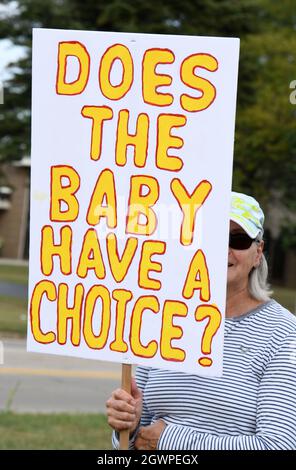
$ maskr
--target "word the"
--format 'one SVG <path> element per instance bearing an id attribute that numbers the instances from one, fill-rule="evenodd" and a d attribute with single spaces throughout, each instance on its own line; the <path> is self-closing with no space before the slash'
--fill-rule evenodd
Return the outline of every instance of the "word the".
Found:
<path id="1" fill-rule="evenodd" d="M 134 148 L 134 165 L 139 168 L 145 167 L 147 161 L 150 126 L 150 121 L 149 117 L 146 113 L 142 113 L 137 116 L 136 129 L 134 134 L 130 133 L 129 128 L 130 112 L 124 109 L 119 111 L 117 121 L 117 127 L 115 139 L 115 163 L 120 167 L 125 166 L 127 162 L 127 150 L 130 145 Z M 182 138 L 172 134 L 173 128 L 185 126 L 187 119 L 185 116 L 177 114 L 159 114 L 157 119 L 155 164 L 158 169 L 177 172 L 181 170 L 183 166 L 183 161 L 179 156 L 167 154 L 170 149 L 181 149 L 185 143 Z M 84 106 L 81 112 L 82 116 L 92 120 L 91 140 L 90 149 L 90 158 L 93 160 L 99 160 L 101 155 L 103 137 L 103 129 L 105 122 L 113 118 L 113 112 L 111 108 L 106 106 Z"/>

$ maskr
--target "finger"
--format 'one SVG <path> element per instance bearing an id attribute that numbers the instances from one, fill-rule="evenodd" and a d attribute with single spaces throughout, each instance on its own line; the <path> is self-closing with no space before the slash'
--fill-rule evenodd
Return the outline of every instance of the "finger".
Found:
<path id="1" fill-rule="evenodd" d="M 138 432 L 138 436 L 145 440 L 149 438 L 151 435 L 151 429 L 150 431 L 151 425 L 148 426 L 146 426 L 140 427 L 140 428 Z"/>
<path id="2" fill-rule="evenodd" d="M 115 420 L 124 421 L 132 423 L 135 423 L 136 416 L 137 415 L 124 412 L 122 412 L 112 409 L 107 413 L 109 417 L 115 419 Z"/>
<path id="3" fill-rule="evenodd" d="M 108 409 L 113 409 L 124 412 L 135 414 L 136 410 L 135 411 L 135 406 L 133 406 L 126 402 L 126 401 L 114 399 L 110 398 L 106 403 L 107 410 Z"/>
<path id="4" fill-rule="evenodd" d="M 117 389 L 112 393 L 112 397 L 117 400 L 121 400 L 126 402 L 129 403 L 134 403 L 134 399 L 133 399 L 132 395 L 131 395 L 124 390 L 122 389 Z"/>
<path id="5" fill-rule="evenodd" d="M 147 443 L 147 441 L 146 441 L 140 437 L 137 437 L 136 441 L 135 442 L 135 448 L 138 450 L 148 450 Z"/>
<path id="6" fill-rule="evenodd" d="M 148 441 L 147 440 L 148 449 L 151 450 L 156 450 L 157 448 L 158 440 L 156 439 L 152 439 Z"/>
<path id="7" fill-rule="evenodd" d="M 119 432 L 125 430 L 130 430 L 132 427 L 132 423 L 125 421 L 117 420 L 112 418 L 108 418 L 108 424 L 115 430 Z"/>

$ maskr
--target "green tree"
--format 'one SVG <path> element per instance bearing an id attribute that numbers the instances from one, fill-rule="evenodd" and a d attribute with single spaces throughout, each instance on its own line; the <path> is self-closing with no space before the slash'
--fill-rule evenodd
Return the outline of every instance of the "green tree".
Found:
<path id="1" fill-rule="evenodd" d="M 25 47 L 26 57 L 12 65 L 13 76 L 5 85 L 5 104 L 1 106 L 0 123 L 0 161 L 19 158 L 30 153 L 31 45 L 32 27 L 39 27 L 69 29 L 78 29 L 176 34 L 240 36 L 254 31 L 256 23 L 256 2 L 251 0 L 222 0 L 218 1 L 206 0 L 163 0 L 159 2 L 149 2 L 141 0 L 75 0 L 17 0 L 18 7 L 4 12 L 0 18 L 0 39 L 9 39 L 16 45 Z M 16 3 L 11 0 L 3 0 L 2 3 L 9 6 Z"/>
<path id="2" fill-rule="evenodd" d="M 30 132 L 31 28 L 35 27 L 156 33 L 197 35 L 232 36 L 241 38 L 241 50 L 234 169 L 234 189 L 254 194 L 264 202 L 276 197 L 291 207 L 295 206 L 296 180 L 295 156 L 296 148 L 295 118 L 296 106 L 289 102 L 290 82 L 296 79 L 295 54 L 295 31 L 296 19 L 295 0 L 218 0 L 164 0 L 150 3 L 144 0 L 49 0 L 18 0 L 14 13 L 4 12 L 0 18 L 0 38 L 9 38 L 16 44 L 26 48 L 27 56 L 12 67 L 13 75 L 5 90 L 5 104 L 0 106 L 0 160 L 15 159 L 30 153 Z M 1 0 L 4 5 L 15 4 L 12 0 Z"/>
<path id="3" fill-rule="evenodd" d="M 234 186 L 238 189 L 242 188 L 255 195 L 266 204 L 279 199 L 292 209 L 296 208 L 296 106 L 290 102 L 290 83 L 296 79 L 296 36 L 291 34 L 286 28 L 261 34 L 248 36 L 242 46 L 242 55 L 253 71 L 250 85 L 244 84 L 249 87 L 250 97 L 238 107 L 237 116 L 234 177 Z"/>
<path id="4" fill-rule="evenodd" d="M 9 68 L 12 74 L 12 78 L 6 81 L 4 85 L 5 90 L 4 93 L 5 99 L 4 104 L 0 106 L 0 161 L 11 160 L 15 160 L 30 154 L 30 130 L 31 122 L 30 118 L 31 100 L 31 43 L 32 27 L 45 26 L 55 28 L 67 28 L 67 22 L 65 13 L 69 14 L 69 12 L 61 2 L 55 1 L 45 2 L 41 0 L 23 0 L 19 1 L 17 7 L 12 7 L 16 2 L 6 0 L 2 0 L 3 5 L 7 5 L 7 9 L 0 14 L 0 39 L 10 39 L 14 45 L 23 47 L 25 52 L 26 56 L 15 63 L 10 64 Z"/>

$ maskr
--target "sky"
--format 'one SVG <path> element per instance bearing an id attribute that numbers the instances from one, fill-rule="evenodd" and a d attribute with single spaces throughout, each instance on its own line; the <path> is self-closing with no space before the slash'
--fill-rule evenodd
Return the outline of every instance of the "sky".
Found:
<path id="1" fill-rule="evenodd" d="M 24 53 L 22 47 L 16 47 L 8 40 L 5 39 L 0 41 L 0 81 L 4 81 L 9 78 L 9 74 L 7 70 L 7 64 L 21 57 Z M 0 4 L 0 20 L 2 14 L 7 12 L 12 11 L 16 8 L 16 2 L 11 2 L 10 6 L 5 6 Z"/>
<path id="2" fill-rule="evenodd" d="M 19 58 L 24 54 L 24 52 L 23 48 L 19 47 L 13 46 L 11 42 L 7 40 L 1 40 L 0 43 L 0 80 L 5 81 L 8 77 L 9 79 L 9 74 L 7 68 L 8 63 L 18 59 Z"/>

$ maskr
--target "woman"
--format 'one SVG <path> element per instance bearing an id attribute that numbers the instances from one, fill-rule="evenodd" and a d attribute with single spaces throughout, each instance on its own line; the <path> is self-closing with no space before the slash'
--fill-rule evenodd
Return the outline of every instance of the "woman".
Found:
<path id="1" fill-rule="evenodd" d="M 203 377 L 187 374 L 138 366 L 135 383 L 133 379 L 131 395 L 120 389 L 115 391 L 107 402 L 108 423 L 117 432 L 113 433 L 113 446 L 118 447 L 118 432 L 125 429 L 130 430 L 130 448 L 145 450 L 211 450 L 296 450 L 296 317 L 271 298 L 267 283 L 267 265 L 263 252 L 263 229 L 264 215 L 255 198 L 239 193 L 232 193 L 230 226 L 223 374 L 221 378 Z"/>

